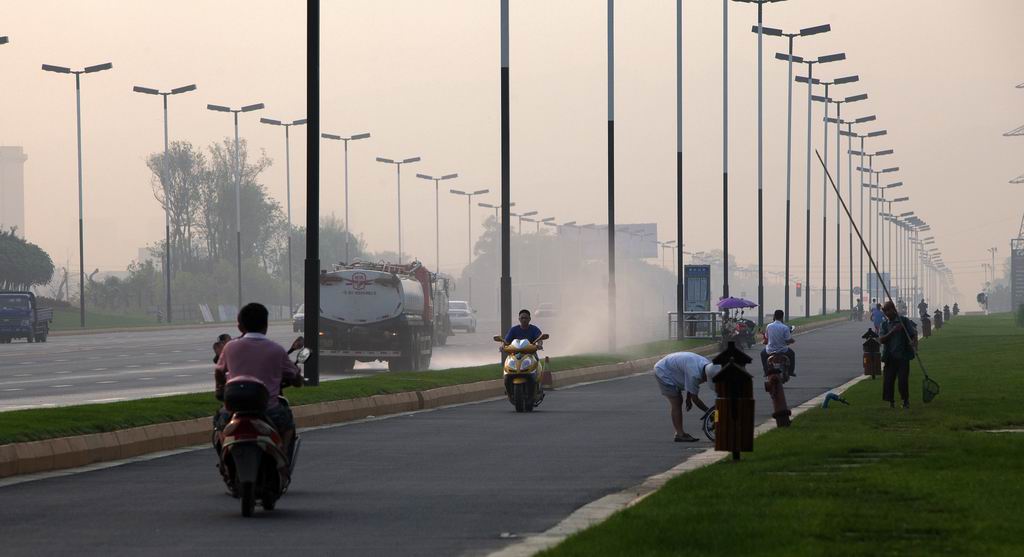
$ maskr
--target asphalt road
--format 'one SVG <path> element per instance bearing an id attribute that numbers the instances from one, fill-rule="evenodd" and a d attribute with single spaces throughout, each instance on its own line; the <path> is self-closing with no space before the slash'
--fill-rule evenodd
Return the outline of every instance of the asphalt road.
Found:
<path id="1" fill-rule="evenodd" d="M 212 390 L 212 344 L 220 332 L 238 335 L 233 326 L 225 325 L 224 329 L 204 328 L 51 336 L 46 343 L 16 343 L 0 345 L 0 412 L 18 409 L 122 400 Z M 494 345 L 490 338 L 494 334 L 481 328 L 474 334 L 456 333 L 445 347 L 436 348 L 430 367 L 436 369 L 493 362 Z M 377 362 L 357 365 L 356 373 L 347 375 L 324 373 L 323 380 L 340 379 L 386 370 L 386 364 Z M 276 324 L 268 331 L 269 337 L 287 347 L 297 335 L 289 325 Z"/>
<path id="2" fill-rule="evenodd" d="M 440 409 L 304 432 L 302 452 L 292 487 L 275 511 L 242 519 L 238 501 L 224 494 L 211 450 L 205 449 L 105 469 L 0 487 L 4 555 L 96 554 L 111 555 L 159 554 L 164 555 L 230 553 L 234 554 L 431 555 L 483 554 L 512 542 L 509 537 L 546 531 L 580 506 L 671 468 L 710 443 L 673 443 L 667 406 L 650 374 L 554 391 L 533 414 L 516 414 L 505 400 Z M 861 374 L 860 323 L 829 327 L 798 337 L 799 375 L 785 386 L 792 407 Z M 768 419 L 771 404 L 755 381 L 757 422 Z M 686 429 L 697 435 L 699 410 L 686 414 Z M 712 390 L 704 386 L 701 395 L 706 402 L 713 400 Z"/>

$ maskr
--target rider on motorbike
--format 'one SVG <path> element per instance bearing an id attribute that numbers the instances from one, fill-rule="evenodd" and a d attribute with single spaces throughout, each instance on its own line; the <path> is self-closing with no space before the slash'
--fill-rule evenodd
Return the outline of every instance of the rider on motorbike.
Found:
<path id="1" fill-rule="evenodd" d="M 519 324 L 511 327 L 505 336 L 504 340 L 506 345 L 511 344 L 513 340 L 524 339 L 541 347 L 542 341 L 538 340 L 542 333 L 540 329 L 530 323 L 531 319 L 530 311 L 526 309 L 521 309 L 518 316 Z"/>
<path id="2" fill-rule="evenodd" d="M 768 359 L 771 354 L 783 353 L 788 356 L 790 364 L 790 375 L 795 376 L 795 352 L 788 346 L 796 342 L 792 335 L 791 328 L 783 322 L 785 315 L 784 310 L 776 310 L 773 315 L 774 321 L 765 328 L 766 345 L 760 354 L 765 374 L 768 375 Z"/>
<path id="3" fill-rule="evenodd" d="M 216 395 L 218 400 L 223 400 L 224 386 L 229 379 L 242 376 L 260 381 L 269 393 L 266 415 L 280 434 L 290 456 L 295 432 L 293 415 L 286 401 L 279 399 L 282 382 L 298 387 L 302 385 L 301 373 L 295 363 L 289 359 L 288 354 L 303 347 L 302 338 L 298 337 L 287 352 L 284 348 L 266 337 L 269 313 L 266 307 L 257 303 L 249 303 L 238 312 L 237 324 L 242 336 L 226 342 L 221 339 L 214 346 L 217 364 L 215 368 Z M 231 420 L 231 413 L 222 407 L 214 417 L 214 428 L 220 432 Z"/>

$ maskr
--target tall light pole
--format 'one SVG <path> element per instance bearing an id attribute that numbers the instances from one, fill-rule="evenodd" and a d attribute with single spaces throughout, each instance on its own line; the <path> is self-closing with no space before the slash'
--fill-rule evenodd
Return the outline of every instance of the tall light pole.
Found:
<path id="1" fill-rule="evenodd" d="M 786 33 L 779 29 L 755 27 L 754 31 L 760 31 L 770 36 L 783 36 L 788 38 L 788 54 L 776 54 L 776 58 L 788 62 L 787 95 L 787 145 L 786 168 L 786 206 L 784 280 L 784 311 L 788 319 L 790 315 L 790 259 L 791 237 L 791 197 L 792 169 L 792 124 L 793 102 L 793 62 L 803 62 L 802 58 L 793 55 L 795 38 L 809 36 L 831 31 L 830 25 L 826 24 L 803 29 L 796 33 Z"/>
<path id="2" fill-rule="evenodd" d="M 829 152 L 828 144 L 829 104 L 833 102 L 828 93 L 830 86 L 851 83 L 859 80 L 859 76 L 854 75 L 835 79 L 832 81 L 812 80 L 812 83 L 824 85 L 824 96 L 812 96 L 812 100 L 824 103 L 825 107 L 825 116 L 823 120 L 824 129 L 823 134 L 824 138 L 823 199 L 823 225 L 822 248 L 822 315 L 827 314 L 827 202 L 829 191 L 828 176 L 827 172 Z M 837 291 L 838 289 L 838 276 L 837 278 Z"/>
<path id="3" fill-rule="evenodd" d="M 846 123 L 842 118 L 841 109 L 843 104 L 862 101 L 868 98 L 867 94 L 852 95 L 840 100 L 833 101 L 837 108 L 837 116 L 834 120 L 829 117 L 828 121 L 836 124 L 836 192 L 837 196 L 836 211 L 836 308 L 838 312 L 841 308 L 841 188 L 841 139 L 842 125 Z M 852 204 L 852 185 L 851 183 L 848 201 Z M 852 305 L 852 274 L 850 275 L 851 289 L 850 295 Z M 852 248 L 852 227 L 851 229 L 851 250 Z M 852 261 L 852 250 L 850 260 Z M 849 169 L 852 175 L 852 169 Z M 850 271 L 852 272 L 852 265 Z"/>
<path id="4" fill-rule="evenodd" d="M 489 192 L 489 189 L 484 189 L 468 192 L 454 189 L 450 189 L 450 193 L 457 195 L 461 195 L 467 197 L 467 253 L 468 255 L 466 271 L 467 276 L 468 296 L 470 304 L 472 306 L 472 283 L 471 276 L 472 254 L 471 209 L 471 204 L 473 196 L 481 195 Z"/>
<path id="5" fill-rule="evenodd" d="M 848 171 L 848 198 L 851 208 L 853 203 L 852 190 L 853 157 L 855 153 L 852 148 L 852 141 L 854 137 L 861 138 L 861 159 L 859 169 L 863 166 L 863 141 L 868 135 L 860 136 L 853 132 L 852 126 L 875 121 L 875 114 L 841 122 L 847 125 L 847 130 L 839 132 L 847 137 Z M 849 245 L 849 285 L 851 310 L 854 306 L 853 278 L 854 274 L 853 268 L 853 236 L 852 215 L 848 223 Z M 863 296 L 863 250 L 860 249 L 860 279 L 858 279 L 858 287 L 861 293 L 856 296 Z M 860 203 L 861 223 L 863 219 L 863 189 L 862 185 L 857 188 L 860 195 Z M 861 170 L 858 184 L 863 184 L 863 171 Z"/>
<path id="6" fill-rule="evenodd" d="M 260 122 L 265 124 L 283 127 L 285 131 L 286 157 L 286 199 L 287 231 L 288 229 L 287 242 L 288 275 L 289 287 L 289 311 L 293 312 L 297 309 L 293 302 L 292 252 L 291 239 L 292 233 L 291 200 L 290 193 L 291 189 L 290 176 L 290 127 L 300 125 L 305 125 L 308 121 L 304 118 L 286 122 L 279 120 L 267 118 L 261 118 Z"/>
<path id="7" fill-rule="evenodd" d="M 424 174 L 418 173 L 415 175 L 419 178 L 434 181 L 435 187 L 435 269 L 437 273 L 441 272 L 439 257 L 440 250 L 439 237 L 439 181 L 454 179 L 458 177 L 457 173 L 448 174 L 439 177 L 435 177 Z"/>
<path id="8" fill-rule="evenodd" d="M 679 241 L 678 250 L 682 251 L 683 231 L 683 11 L 682 0 L 676 0 L 676 144 L 677 148 L 676 165 L 677 182 L 676 187 L 676 234 Z M 677 320 L 682 321 L 685 316 L 685 297 L 684 276 L 682 263 L 683 259 L 681 255 L 677 258 L 680 264 L 676 272 L 676 302 Z M 677 326 L 677 340 L 683 340 L 683 330 Z"/>
<path id="9" fill-rule="evenodd" d="M 236 240 L 237 274 L 238 306 L 240 310 L 243 304 L 242 287 L 242 257 L 241 242 L 240 189 L 242 178 L 239 139 L 238 114 L 264 109 L 263 102 L 244 106 L 238 109 L 234 109 L 224 106 L 211 104 L 207 105 L 208 110 L 220 112 L 228 112 L 233 114 L 234 128 L 234 158 L 236 217 Z"/>
<path id="10" fill-rule="evenodd" d="M 873 182 L 867 185 L 864 181 L 864 173 L 870 171 L 873 166 L 873 157 L 893 154 L 891 149 L 868 154 L 865 150 L 865 139 L 887 135 L 887 130 L 877 130 L 863 134 L 856 134 L 851 131 L 845 132 L 850 134 L 850 137 L 860 138 L 860 151 L 851 150 L 851 155 L 860 156 L 860 164 L 857 168 L 861 187 L 858 188 L 860 200 L 859 209 L 859 229 L 864 233 L 864 190 L 873 187 Z M 861 247 L 859 269 L 861 295 L 864 296 L 864 273 L 863 260 L 865 247 Z M 869 216 L 867 237 L 864 246 L 872 246 L 870 209 L 871 205 L 869 196 Z M 869 157 L 868 166 L 864 165 L 864 157 Z"/>
<path id="11" fill-rule="evenodd" d="M 845 53 L 836 53 L 829 55 L 821 56 L 816 59 L 808 59 L 797 57 L 791 57 L 793 61 L 806 64 L 808 69 L 808 76 L 796 76 L 795 81 L 802 83 L 806 83 L 808 87 L 807 94 L 807 142 L 806 165 L 806 207 L 805 240 L 805 282 L 804 287 L 805 317 L 810 317 L 810 301 L 811 269 L 810 261 L 811 243 L 811 194 L 812 158 L 811 154 L 812 144 L 813 100 L 813 85 L 819 82 L 813 75 L 814 64 L 830 63 L 845 60 Z"/>
<path id="12" fill-rule="evenodd" d="M 616 348 L 616 330 L 617 324 L 616 313 L 615 240 L 615 220 L 614 123 L 614 0 L 607 0 L 607 143 L 607 174 L 608 190 L 607 194 L 608 234 L 607 240 L 608 244 L 608 323 L 609 349 L 614 352 Z"/>
<path id="13" fill-rule="evenodd" d="M 395 165 L 397 173 L 397 212 L 398 234 L 398 264 L 401 265 L 403 260 L 401 214 L 401 165 L 418 162 L 422 159 L 418 156 L 399 160 L 395 160 L 377 156 L 376 161 L 378 162 Z"/>
<path id="14" fill-rule="evenodd" d="M 321 132 L 320 119 L 320 0 L 306 0 L 307 37 L 306 44 L 306 100 L 308 124 L 306 128 L 307 145 L 306 156 L 306 249 L 304 265 L 304 308 L 320 308 L 319 276 L 320 272 L 319 241 L 320 185 L 319 181 L 320 153 L 317 143 Z M 308 384 L 315 386 L 319 384 L 319 311 L 307 311 L 304 320 L 304 331 L 305 345 L 312 352 L 303 369 Z"/>
<path id="15" fill-rule="evenodd" d="M 352 236 L 350 222 L 349 210 L 350 206 L 349 200 L 348 159 L 348 142 L 353 141 L 370 138 L 372 134 L 363 132 L 346 137 L 334 134 L 322 133 L 320 137 L 331 140 L 342 141 L 344 145 L 344 176 L 345 222 L 345 259 L 346 263 L 351 262 L 350 247 L 350 240 Z"/>
<path id="16" fill-rule="evenodd" d="M 993 247 L 986 250 L 990 253 L 991 257 L 992 281 L 994 287 L 996 278 L 996 273 L 995 256 L 998 251 L 998 247 Z"/>
<path id="17" fill-rule="evenodd" d="M 757 109 L 758 117 L 758 153 L 757 157 L 758 195 L 758 304 L 761 309 L 758 313 L 758 326 L 764 326 L 764 284 L 763 261 L 763 33 L 763 7 L 765 3 L 783 1 L 785 0 L 734 0 L 745 3 L 755 3 L 757 7 L 757 23 L 756 30 L 758 37 L 757 55 L 758 61 Z"/>
<path id="18" fill-rule="evenodd" d="M 728 86 L 728 34 L 729 30 L 728 19 L 728 12 L 729 0 L 723 0 L 723 125 L 723 143 L 722 147 L 723 153 L 722 159 L 723 167 L 723 288 L 722 298 L 729 297 L 729 240 L 728 236 L 729 226 L 728 197 L 729 199 L 728 182 Z"/>
<path id="19" fill-rule="evenodd" d="M 42 70 L 58 73 L 73 74 L 75 78 L 76 108 L 77 150 L 79 219 L 79 244 L 80 266 L 80 327 L 85 327 L 85 278 L 84 255 L 84 227 L 83 204 L 83 177 L 81 119 L 81 92 L 80 79 L 81 75 L 112 69 L 112 63 L 104 63 L 86 67 L 81 70 L 75 70 L 65 67 L 43 64 Z"/>
<path id="20" fill-rule="evenodd" d="M 168 323 L 172 323 L 171 266 L 171 246 L 169 221 L 170 217 L 170 202 L 168 198 L 168 182 L 169 178 L 166 173 L 169 162 L 168 115 L 168 97 L 196 90 L 198 86 L 191 84 L 162 92 L 157 89 L 139 86 L 134 86 L 133 91 L 139 93 L 162 96 L 163 112 L 163 118 L 164 158 L 162 168 L 161 182 L 164 188 L 165 202 L 165 257 L 164 266 L 166 297 L 166 314 Z"/>

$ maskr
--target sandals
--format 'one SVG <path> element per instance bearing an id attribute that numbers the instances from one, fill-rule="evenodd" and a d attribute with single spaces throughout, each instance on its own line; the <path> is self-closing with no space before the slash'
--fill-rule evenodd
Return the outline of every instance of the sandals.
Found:
<path id="1" fill-rule="evenodd" d="M 676 434 L 674 437 L 674 442 L 697 442 L 698 440 L 696 437 L 692 436 L 688 434 L 680 435 Z"/>

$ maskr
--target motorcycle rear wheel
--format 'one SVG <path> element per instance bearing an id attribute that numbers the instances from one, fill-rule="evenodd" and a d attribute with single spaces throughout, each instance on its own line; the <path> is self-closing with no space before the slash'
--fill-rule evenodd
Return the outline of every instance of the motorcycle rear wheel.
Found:
<path id="1" fill-rule="evenodd" d="M 243 482 L 241 490 L 241 511 L 243 517 L 250 517 L 253 515 L 255 508 L 255 487 L 253 482 Z"/>

